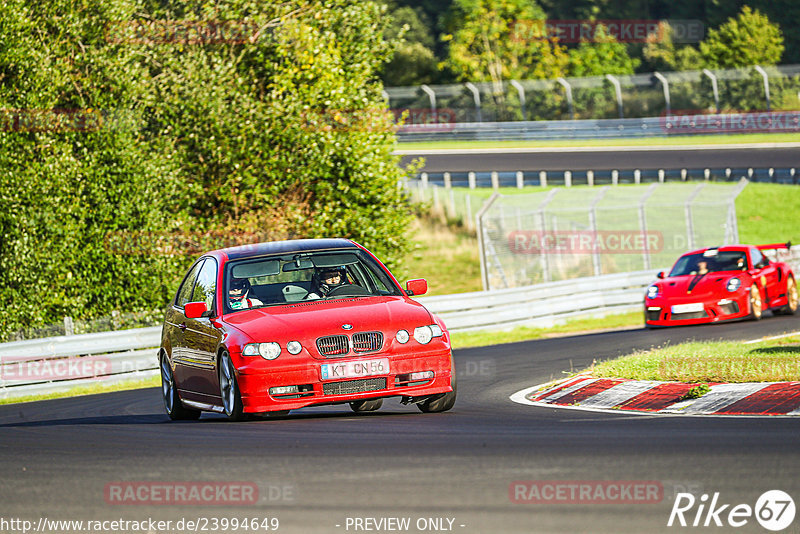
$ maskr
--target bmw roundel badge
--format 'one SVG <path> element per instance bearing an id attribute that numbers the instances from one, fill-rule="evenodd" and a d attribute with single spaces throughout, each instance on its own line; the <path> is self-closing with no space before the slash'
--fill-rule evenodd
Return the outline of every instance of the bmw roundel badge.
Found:
<path id="1" fill-rule="evenodd" d="M 354 327 L 350 324 L 343 324 L 342 327 L 345 330 L 350 330 Z"/>

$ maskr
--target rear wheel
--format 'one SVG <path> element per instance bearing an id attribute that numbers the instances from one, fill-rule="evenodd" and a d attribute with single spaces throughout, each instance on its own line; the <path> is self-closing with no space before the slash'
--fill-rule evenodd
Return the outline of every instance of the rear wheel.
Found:
<path id="1" fill-rule="evenodd" d="M 243 406 L 240 393 L 236 379 L 235 370 L 231 361 L 229 353 L 226 351 L 221 354 L 219 362 L 219 373 L 220 393 L 222 398 L 224 413 L 230 420 L 237 421 L 246 420 L 246 415 L 243 411 Z"/>
<path id="2" fill-rule="evenodd" d="M 375 411 L 381 408 L 383 399 L 367 399 L 361 401 L 351 402 L 349 403 L 350 407 L 354 412 L 359 413 Z"/>
<path id="3" fill-rule="evenodd" d="M 166 355 L 163 352 L 160 359 L 160 366 L 162 382 L 162 395 L 166 412 L 170 419 L 175 420 L 195 420 L 199 418 L 202 413 L 198 410 L 190 409 L 183 406 L 180 400 L 170 363 Z"/>
<path id="4" fill-rule="evenodd" d="M 760 320 L 762 316 L 762 301 L 760 293 L 757 287 L 755 281 L 750 290 L 750 316 L 749 316 L 751 320 Z"/>
<path id="5" fill-rule="evenodd" d="M 417 404 L 418 408 L 424 413 L 434 413 L 448 411 L 454 406 L 457 394 L 457 389 L 455 368 L 453 368 L 451 377 L 452 392 L 432 396 L 426 400 Z"/>
<path id="6" fill-rule="evenodd" d="M 787 305 L 781 308 L 781 313 L 789 315 L 795 314 L 798 308 L 798 292 L 796 283 L 793 277 L 789 277 L 787 281 L 786 291 L 787 297 Z"/>

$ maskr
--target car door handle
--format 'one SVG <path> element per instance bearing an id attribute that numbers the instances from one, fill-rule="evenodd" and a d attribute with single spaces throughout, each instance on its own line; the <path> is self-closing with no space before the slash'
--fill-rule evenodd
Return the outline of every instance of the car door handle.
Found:
<path id="1" fill-rule="evenodd" d="M 187 326 L 185 322 L 178 325 L 178 326 L 183 332 L 187 327 Z"/>

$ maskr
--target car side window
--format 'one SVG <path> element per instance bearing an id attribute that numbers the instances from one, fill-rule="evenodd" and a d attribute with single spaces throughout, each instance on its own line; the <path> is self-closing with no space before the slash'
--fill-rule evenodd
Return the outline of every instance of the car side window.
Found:
<path id="1" fill-rule="evenodd" d="M 759 269 L 765 267 L 768 263 L 768 262 L 759 249 L 752 248 L 751 251 L 751 260 L 754 268 Z"/>
<path id="2" fill-rule="evenodd" d="M 186 303 L 191 302 L 191 298 L 194 286 L 197 279 L 198 273 L 205 260 L 203 260 L 195 264 L 189 272 L 178 291 L 175 302 L 176 305 L 180 307 L 184 307 Z"/>
<path id="3" fill-rule="evenodd" d="M 208 257 L 199 272 L 191 299 L 191 302 L 205 302 L 208 310 L 212 310 L 216 286 L 217 272 L 216 260 Z"/>

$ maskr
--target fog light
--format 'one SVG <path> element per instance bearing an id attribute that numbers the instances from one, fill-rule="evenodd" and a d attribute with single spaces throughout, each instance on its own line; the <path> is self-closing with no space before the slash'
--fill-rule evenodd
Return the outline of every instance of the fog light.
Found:
<path id="1" fill-rule="evenodd" d="M 302 348 L 302 345 L 297 341 L 290 341 L 287 345 L 287 349 L 290 354 L 295 355 L 301 352 Z"/>
<path id="2" fill-rule="evenodd" d="M 408 331 L 404 330 L 399 330 L 396 335 L 396 339 L 399 343 L 404 344 L 408 342 L 410 338 Z"/>
<path id="3" fill-rule="evenodd" d="M 414 372 L 409 374 L 409 381 L 424 380 L 431 379 L 435 376 L 433 371 L 423 371 L 421 372 Z"/>
<path id="4" fill-rule="evenodd" d="M 299 393 L 299 388 L 296 384 L 291 386 L 272 387 L 268 390 L 270 395 L 276 395 L 295 394 Z"/>

